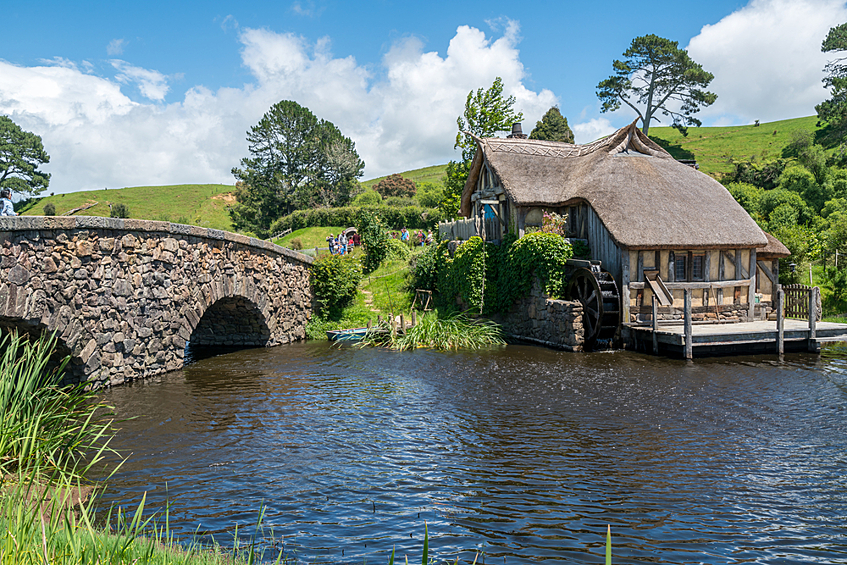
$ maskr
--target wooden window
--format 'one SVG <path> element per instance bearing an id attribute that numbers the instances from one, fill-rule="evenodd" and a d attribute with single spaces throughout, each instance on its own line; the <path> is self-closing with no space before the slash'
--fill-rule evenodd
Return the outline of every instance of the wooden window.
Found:
<path id="1" fill-rule="evenodd" d="M 702 253 L 694 253 L 690 254 L 691 268 L 691 280 L 696 281 L 701 281 L 705 280 L 704 271 L 705 254 L 701 252 Z"/>
<path id="2" fill-rule="evenodd" d="M 675 253 L 674 272 L 674 281 L 684 281 L 688 280 L 687 271 L 687 254 L 683 253 Z"/>

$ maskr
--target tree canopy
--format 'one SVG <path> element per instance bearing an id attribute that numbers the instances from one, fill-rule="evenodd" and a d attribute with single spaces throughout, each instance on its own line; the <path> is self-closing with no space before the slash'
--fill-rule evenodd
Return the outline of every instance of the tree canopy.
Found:
<path id="1" fill-rule="evenodd" d="M 448 162 L 444 188 L 444 196 L 442 200 L 442 208 L 450 216 L 458 213 L 462 191 L 469 175 L 470 165 L 476 151 L 476 143 L 472 137 L 462 132 L 467 132 L 480 137 L 491 137 L 499 131 L 510 131 L 512 124 L 523 120 L 523 113 L 514 111 L 515 97 L 509 96 L 504 98 L 502 78 L 497 77 L 488 89 L 481 88 L 468 94 L 463 115 L 457 118 L 458 133 L 455 140 L 454 149 L 459 148 L 462 152 L 462 160 Z"/>
<path id="2" fill-rule="evenodd" d="M 574 143 L 574 135 L 568 124 L 567 120 L 561 113 L 557 106 L 553 106 L 548 110 L 529 135 L 530 139 L 554 141 L 570 143 Z"/>
<path id="3" fill-rule="evenodd" d="M 678 48 L 678 43 L 652 34 L 635 38 L 630 46 L 623 54 L 624 60 L 613 61 L 614 74 L 598 84 L 597 96 L 602 102 L 601 112 L 617 111 L 623 103 L 632 108 L 642 120 L 643 126 L 642 131 L 647 134 L 652 121 L 660 121 L 655 114 L 659 112 L 672 118 L 672 125 L 685 134 L 687 125 L 702 125 L 693 115 L 701 109 L 714 103 L 718 95 L 705 90 L 714 77 L 690 58 L 686 50 Z"/>
<path id="4" fill-rule="evenodd" d="M 308 109 L 293 101 L 286 100 L 275 104 L 247 134 L 250 156 L 242 159 L 239 167 L 232 168 L 232 174 L 238 179 L 236 194 L 238 203 L 231 212 L 236 229 L 263 233 L 279 217 L 294 210 L 319 206 L 341 206 L 347 203 L 358 186 L 356 179 L 362 175 L 364 163 L 356 152 L 354 142 L 343 135 L 335 125 L 325 120 L 320 120 Z"/>
<path id="5" fill-rule="evenodd" d="M 44 149 L 40 136 L 24 131 L 7 116 L 0 116 L 0 187 L 8 188 L 14 192 L 34 196 L 44 191 L 49 184 L 50 174 L 38 170 L 39 166 L 49 162 L 50 158 Z"/>
<path id="6" fill-rule="evenodd" d="M 827 74 L 823 81 L 826 86 L 830 88 L 831 98 L 816 106 L 817 115 L 820 121 L 832 127 L 833 131 L 837 137 L 842 137 L 847 131 L 847 66 L 843 63 L 846 57 L 841 57 L 827 63 L 824 70 Z M 847 22 L 838 26 L 831 28 L 827 36 L 822 43 L 821 51 L 827 53 L 839 53 L 847 50 Z"/>

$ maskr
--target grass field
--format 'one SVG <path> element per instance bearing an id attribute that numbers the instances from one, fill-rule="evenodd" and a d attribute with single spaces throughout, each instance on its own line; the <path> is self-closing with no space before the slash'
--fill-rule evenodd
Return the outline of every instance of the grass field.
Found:
<path id="1" fill-rule="evenodd" d="M 741 126 L 689 128 L 687 137 L 682 136 L 677 129 L 666 127 L 651 127 L 648 134 L 652 138 L 659 138 L 670 143 L 669 151 L 675 158 L 691 158 L 691 153 L 697 161 L 701 171 L 713 175 L 732 172 L 731 160 L 753 159 L 761 161 L 783 157 L 783 149 L 791 140 L 793 132 L 805 130 L 815 132 L 819 130 L 816 116 L 811 116 L 754 125 Z"/>
<path id="2" fill-rule="evenodd" d="M 300 239 L 302 245 L 301 249 L 308 249 L 320 247 L 327 247 L 327 243 L 326 238 L 330 233 L 336 236 L 348 226 L 342 227 L 335 226 L 333 227 L 316 227 L 299 229 L 281 238 L 274 240 L 274 244 L 293 249 L 291 242 L 295 239 Z"/>
<path id="3" fill-rule="evenodd" d="M 97 201 L 95 206 L 84 211 L 78 212 L 77 215 L 97 216 L 109 217 L 110 213 L 109 204 L 121 203 L 127 205 L 131 218 L 153 220 L 162 220 L 230 231 L 233 229 L 227 206 L 235 202 L 232 186 L 215 184 L 199 185 L 152 186 L 86 191 L 55 195 L 33 200 L 26 209 L 20 211 L 24 215 L 43 215 L 44 204 L 51 203 L 55 205 L 57 215 L 62 215 L 71 210 Z"/>
<path id="4" fill-rule="evenodd" d="M 443 178 L 445 174 L 447 165 L 443 164 L 407 171 L 400 173 L 402 177 L 410 179 L 419 184 L 429 182 L 443 187 Z M 387 177 L 383 176 L 365 181 L 361 183 L 364 187 L 371 188 L 381 180 Z"/>

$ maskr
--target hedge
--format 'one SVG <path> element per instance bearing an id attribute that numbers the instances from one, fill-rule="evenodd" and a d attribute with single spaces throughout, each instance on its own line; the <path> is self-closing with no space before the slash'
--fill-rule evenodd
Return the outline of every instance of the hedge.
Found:
<path id="1" fill-rule="evenodd" d="M 351 207 L 323 208 L 296 211 L 277 220 L 270 227 L 270 233 L 277 233 L 288 229 L 295 230 L 308 227 L 352 226 L 356 225 L 362 211 L 367 211 L 377 215 L 388 229 L 399 230 L 403 228 L 416 229 L 434 229 L 439 221 L 444 221 L 444 215 L 440 210 L 423 208 L 416 206 L 409 206 L 397 208 L 384 206 Z"/>

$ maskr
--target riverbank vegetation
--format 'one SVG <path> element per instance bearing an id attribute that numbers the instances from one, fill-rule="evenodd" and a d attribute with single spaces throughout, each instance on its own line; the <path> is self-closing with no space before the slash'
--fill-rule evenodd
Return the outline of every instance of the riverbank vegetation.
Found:
<path id="1" fill-rule="evenodd" d="M 408 328 L 403 331 L 395 331 L 388 322 L 383 321 L 366 333 L 361 343 L 365 345 L 380 346 L 396 350 L 405 351 L 423 348 L 440 350 L 479 349 L 506 344 L 502 330 L 497 324 L 485 319 L 472 319 L 461 313 L 449 310 L 445 313 L 435 311 L 424 314 L 415 326 Z"/>

